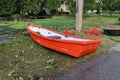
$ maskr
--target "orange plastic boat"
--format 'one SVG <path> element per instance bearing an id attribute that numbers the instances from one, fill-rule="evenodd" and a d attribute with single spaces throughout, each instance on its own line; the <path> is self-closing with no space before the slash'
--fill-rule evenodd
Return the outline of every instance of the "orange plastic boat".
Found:
<path id="1" fill-rule="evenodd" d="M 50 29 L 39 26 L 36 26 L 29 24 L 26 28 L 30 34 L 32 39 L 39 44 L 43 46 L 54 50 L 59 52 L 67 54 L 74 57 L 78 57 L 86 55 L 95 51 L 96 51 L 96 50 L 99 46 L 101 41 L 103 40 L 101 39 L 85 38 L 83 38 L 75 36 L 67 36 L 58 32 L 51 30 Z"/>

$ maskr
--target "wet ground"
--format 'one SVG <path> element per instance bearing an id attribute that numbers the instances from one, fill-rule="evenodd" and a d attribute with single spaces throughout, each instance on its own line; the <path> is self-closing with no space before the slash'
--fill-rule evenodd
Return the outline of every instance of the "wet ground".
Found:
<path id="1" fill-rule="evenodd" d="M 120 42 L 119 44 L 109 50 L 108 53 L 105 54 L 104 52 L 104 54 L 102 53 L 96 56 L 90 58 L 85 62 L 79 63 L 78 65 L 74 66 L 73 67 L 69 69 L 65 72 L 58 74 L 54 77 L 54 80 L 120 80 Z"/>
<path id="2" fill-rule="evenodd" d="M 0 26 L 0 35 L 6 35 L 4 34 L 13 35 L 18 35 L 18 34 L 23 32 L 27 30 L 23 29 L 18 29 L 12 28 L 8 26 Z"/>
<path id="3" fill-rule="evenodd" d="M 23 34 L 23 32 L 27 31 L 24 29 L 15 29 L 8 26 L 0 26 L 0 45 L 2 43 L 9 42 L 12 38 L 16 38 L 19 34 Z"/>

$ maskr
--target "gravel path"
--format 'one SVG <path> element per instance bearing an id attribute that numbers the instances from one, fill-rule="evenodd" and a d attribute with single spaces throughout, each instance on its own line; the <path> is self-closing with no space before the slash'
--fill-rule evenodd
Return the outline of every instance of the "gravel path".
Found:
<path id="1" fill-rule="evenodd" d="M 74 66 L 67 71 L 63 73 L 57 74 L 56 75 L 54 78 L 54 80 L 120 80 L 120 42 L 119 44 L 109 50 L 109 52 L 105 54 L 106 53 L 102 53 L 97 56 L 95 56 L 89 59 L 88 61 L 77 64 L 79 65 Z"/>

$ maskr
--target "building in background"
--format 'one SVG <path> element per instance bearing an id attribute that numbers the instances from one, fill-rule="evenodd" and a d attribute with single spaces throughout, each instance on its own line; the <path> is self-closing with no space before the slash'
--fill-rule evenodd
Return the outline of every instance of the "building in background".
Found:
<path id="1" fill-rule="evenodd" d="M 61 13 L 71 14 L 70 9 L 69 11 L 68 5 L 64 2 L 66 1 L 62 0 L 61 5 L 58 9 L 58 12 Z"/>

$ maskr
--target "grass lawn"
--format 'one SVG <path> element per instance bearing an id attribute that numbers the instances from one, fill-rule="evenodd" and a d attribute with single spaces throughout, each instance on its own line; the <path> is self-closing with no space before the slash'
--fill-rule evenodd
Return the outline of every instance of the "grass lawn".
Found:
<path id="1" fill-rule="evenodd" d="M 104 34 L 103 34 L 100 36 L 89 36 L 84 33 L 84 32 L 86 29 L 90 29 L 94 27 L 96 27 L 102 32 L 103 32 L 102 28 L 110 25 L 114 25 L 113 26 L 118 23 L 117 20 L 117 19 L 120 15 L 116 15 L 110 16 L 106 15 L 102 16 L 94 15 L 84 15 L 86 16 L 83 21 L 83 25 L 82 32 L 78 33 L 76 31 L 76 35 L 85 37 L 98 38 L 103 38 L 104 40 L 101 44 L 97 51 L 92 54 L 84 56 L 85 57 L 75 58 L 71 57 L 54 51 L 41 46 L 34 42 L 30 37 L 27 31 L 21 32 L 22 33 L 17 33 L 17 37 L 13 38 L 11 41 L 11 42 L 0 44 L 0 80 L 31 80 L 36 77 L 39 77 L 40 79 L 41 80 L 51 80 L 51 77 L 58 73 L 68 70 L 69 70 L 70 67 L 75 65 L 79 63 L 80 62 L 86 61 L 93 56 L 95 56 L 99 54 L 100 53 L 107 53 L 107 49 L 108 49 L 118 43 L 112 40 L 113 38 L 120 39 L 120 37 L 114 36 L 108 36 Z M 19 22 L 11 21 L 0 21 L 0 27 L 7 26 L 8 26 L 12 29 L 16 29 L 17 30 L 21 29 L 25 29 L 25 26 L 29 23 L 37 25 L 42 25 L 42 26 L 50 28 L 56 30 L 60 32 L 63 32 L 65 28 L 71 29 L 75 29 L 75 17 L 65 16 L 57 16 L 59 17 L 45 19 L 29 20 L 17 21 Z M 12 36 L 12 34 L 8 35 L 11 36 Z"/>

